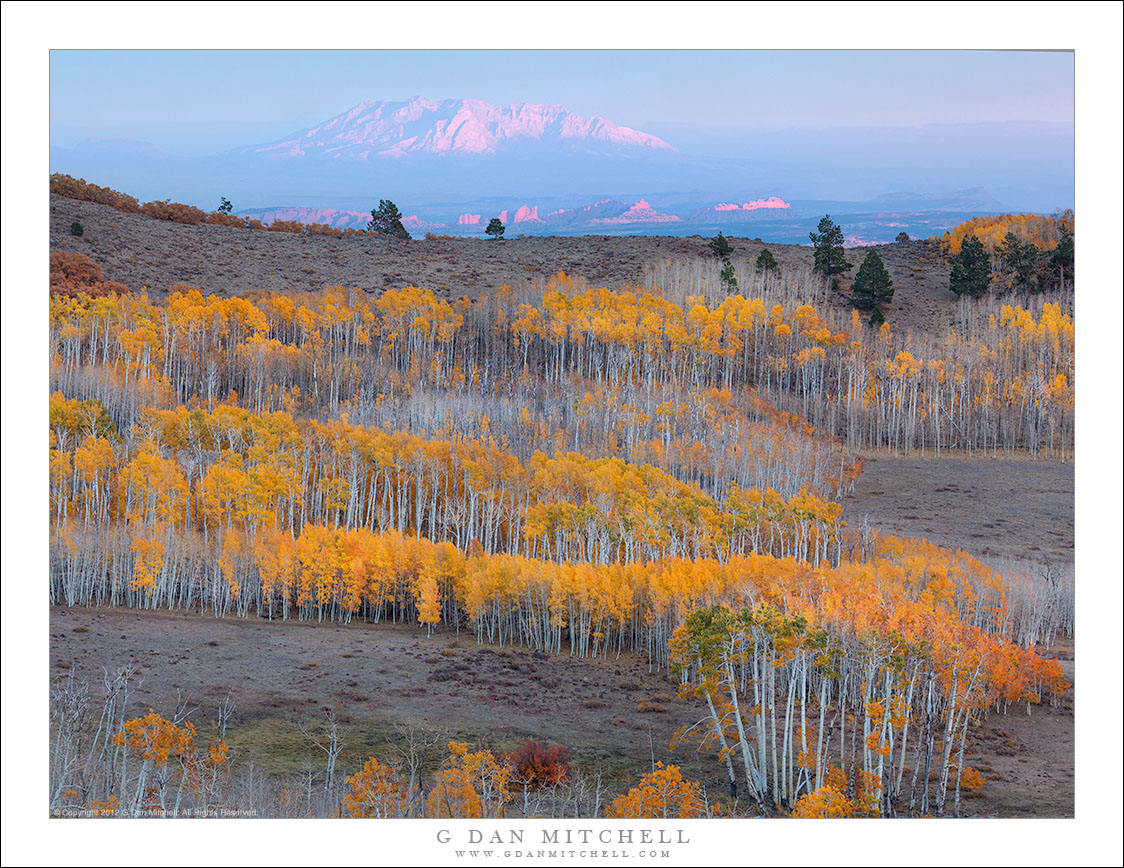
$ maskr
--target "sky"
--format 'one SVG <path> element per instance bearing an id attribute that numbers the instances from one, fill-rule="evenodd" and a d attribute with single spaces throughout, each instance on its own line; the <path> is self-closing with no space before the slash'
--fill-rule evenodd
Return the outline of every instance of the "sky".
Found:
<path id="1" fill-rule="evenodd" d="M 286 183 L 257 183 L 243 190 L 236 180 L 210 182 L 183 170 L 158 176 L 59 153 L 92 138 L 149 142 L 170 155 L 199 159 L 248 145 L 267 143 L 319 124 L 366 100 L 472 98 L 495 104 L 556 103 L 583 117 L 597 116 L 662 137 L 688 158 L 730 160 L 756 166 L 735 185 L 744 194 L 786 198 L 859 201 L 894 192 L 945 193 L 981 187 L 1006 207 L 1047 212 L 1073 205 L 1074 53 L 1067 51 L 959 50 L 444 50 L 53 50 L 49 54 L 52 170 L 90 174 L 145 198 L 170 195 L 197 204 L 213 197 L 215 186 L 226 186 L 248 204 L 295 204 L 301 183 L 294 169 Z M 666 174 L 638 189 L 584 189 L 580 172 L 571 178 L 554 173 L 562 187 L 601 198 L 624 195 L 719 187 L 687 172 Z M 484 186 L 462 188 L 449 186 L 458 202 L 480 198 Z M 341 207 L 340 191 L 321 185 L 322 206 Z M 498 194 L 555 195 L 559 190 L 502 188 Z M 403 181 L 399 195 L 424 202 L 426 194 Z"/>
<path id="2" fill-rule="evenodd" d="M 1074 123 L 1074 54 L 1048 51 L 640 50 L 579 51 L 567 50 L 339 50 L 61 50 L 50 52 L 50 129 L 52 146 L 71 147 L 88 137 L 141 139 L 176 154 L 202 155 L 241 145 L 269 141 L 332 116 L 360 102 L 373 99 L 474 98 L 497 104 L 558 103 L 583 116 L 595 115 L 656 134 L 694 150 L 721 149 L 728 143 L 763 131 L 1015 122 Z"/>

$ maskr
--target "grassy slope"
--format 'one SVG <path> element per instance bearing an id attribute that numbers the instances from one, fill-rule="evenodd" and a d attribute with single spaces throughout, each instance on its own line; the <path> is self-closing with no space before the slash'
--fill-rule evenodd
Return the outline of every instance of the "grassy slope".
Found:
<path id="1" fill-rule="evenodd" d="M 473 297 L 505 283 L 515 286 L 563 270 L 611 288 L 637 284 L 658 264 L 700 265 L 717 276 L 720 265 L 707 248 L 707 239 L 648 236 L 515 237 L 501 243 L 480 239 L 399 242 L 375 236 L 355 238 L 310 237 L 207 225 L 187 226 L 117 211 L 105 206 L 51 195 L 50 249 L 84 253 L 103 267 L 106 275 L 136 291 L 146 286 L 151 294 L 162 294 L 181 280 L 208 293 L 233 295 L 248 290 L 307 290 L 340 284 L 373 292 L 410 285 L 423 286 L 446 298 Z M 948 270 L 934 250 L 919 241 L 877 247 L 897 288 L 894 301 L 886 310 L 893 327 L 942 333 L 956 310 L 956 298 L 948 289 Z M 766 246 L 775 254 L 783 273 L 811 264 L 812 248 L 732 238 L 744 283 L 749 262 Z M 854 277 L 866 250 L 848 250 Z M 71 236 L 70 227 L 77 220 L 85 229 L 81 237 Z M 845 294 L 835 293 L 833 303 L 845 309 Z"/>

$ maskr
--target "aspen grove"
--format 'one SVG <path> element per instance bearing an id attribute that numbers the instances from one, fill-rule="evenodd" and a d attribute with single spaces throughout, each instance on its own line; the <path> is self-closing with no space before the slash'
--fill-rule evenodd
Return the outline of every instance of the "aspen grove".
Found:
<path id="1" fill-rule="evenodd" d="M 1055 700 L 1069 688 L 1059 666 L 1039 649 L 1073 630 L 1072 585 L 1016 586 L 967 553 L 845 526 L 839 502 L 862 468 L 856 452 L 1074 457 L 1074 324 L 1065 304 L 1044 299 L 1027 306 L 963 301 L 960 324 L 941 337 L 868 328 L 857 314 L 799 303 L 800 286 L 788 288 L 788 303 L 740 295 L 675 304 L 654 285 L 612 292 L 560 273 L 544 284 L 448 302 L 416 286 L 373 294 L 347 288 L 221 298 L 181 284 L 162 302 L 106 284 L 91 296 L 68 279 L 50 301 L 50 603 L 197 610 L 223 617 L 407 623 L 467 633 L 477 641 L 585 658 L 637 654 L 710 710 L 679 734 L 710 749 L 731 787 L 761 811 L 807 816 L 960 814 L 961 794 L 980 778 L 964 761 L 969 724 L 989 711 Z M 115 704 L 100 742 L 99 812 L 139 812 L 155 779 L 161 805 L 220 798 L 227 772 L 225 744 L 196 749 L 192 725 L 154 715 L 128 722 Z M 374 758 L 338 791 L 337 809 L 355 816 L 503 816 L 511 769 L 455 743 L 425 808 L 418 791 Z M 676 794 L 669 817 L 713 814 L 695 785 L 660 767 L 643 786 Z M 615 815 L 651 816 L 655 797 L 641 787 L 606 808 Z M 55 804 L 72 787 L 70 766 L 54 770 Z"/>

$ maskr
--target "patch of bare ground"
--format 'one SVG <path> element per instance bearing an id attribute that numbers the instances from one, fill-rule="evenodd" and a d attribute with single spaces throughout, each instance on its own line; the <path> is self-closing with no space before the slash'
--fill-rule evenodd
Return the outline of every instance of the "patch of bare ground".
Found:
<path id="1" fill-rule="evenodd" d="M 1074 557 L 1074 464 L 1022 458 L 909 457 L 876 454 L 864 456 L 864 466 L 851 494 L 843 499 L 843 518 L 852 528 L 865 521 L 881 532 L 926 539 L 945 547 L 960 548 L 1000 569 L 1016 564 L 1035 575 L 1045 564 L 1072 572 Z M 1022 817 L 1072 817 L 1074 813 L 1074 693 L 1072 689 L 1055 705 L 1013 706 L 1002 714 L 994 712 L 972 729 L 964 761 L 982 774 L 986 782 L 979 791 L 965 794 L 962 813 L 969 816 Z M 1074 682 L 1074 639 L 1064 638 L 1038 653 L 1059 659 L 1068 680 Z"/>
<path id="2" fill-rule="evenodd" d="M 472 636 L 442 628 L 428 639 L 416 626 L 354 623 L 350 626 L 211 617 L 194 613 L 55 607 L 50 612 L 51 674 L 72 672 L 97 687 L 105 670 L 127 665 L 138 667 L 138 688 L 131 701 L 137 715 L 152 708 L 169 715 L 182 697 L 200 708 L 192 717 L 205 737 L 216 706 L 229 693 L 236 706 L 227 734 L 234 762 L 253 760 L 256 768 L 272 773 L 299 772 L 308 758 L 321 762 L 305 731 L 315 732 L 331 709 L 344 726 L 347 741 L 340 765 L 350 774 L 369 756 L 389 756 L 404 727 L 421 725 L 446 737 L 511 750 L 530 738 L 567 746 L 571 760 L 586 769 L 604 771 L 607 780 L 623 790 L 651 766 L 652 758 L 681 764 L 685 775 L 705 783 L 710 792 L 724 792 L 720 765 L 712 754 L 699 755 L 691 745 L 668 749 L 675 729 L 706 716 L 702 704 L 676 699 L 674 686 L 633 655 L 593 660 L 536 654 L 522 647 L 478 646 Z M 1028 718 L 1023 707 L 989 717 L 972 733 L 968 762 L 987 778 L 982 790 L 966 798 L 962 812 L 969 816 L 1071 816 L 1073 811 L 1073 706 L 1069 697 L 1057 708 L 1035 707 Z M 1053 649 L 1067 664 L 1072 678 L 1072 643 Z"/>
<path id="3" fill-rule="evenodd" d="M 701 236 L 526 236 L 496 242 L 482 237 L 400 241 L 373 235 L 341 238 L 287 234 L 210 225 L 189 226 L 115 210 L 107 206 L 50 195 L 50 250 L 84 253 L 102 267 L 107 278 L 118 281 L 136 292 L 146 287 L 151 297 L 160 297 L 181 282 L 220 296 L 258 290 L 277 292 L 308 291 L 340 285 L 373 293 L 411 285 L 427 288 L 443 298 L 475 298 L 507 284 L 515 287 L 537 282 L 561 270 L 612 289 L 641 284 L 657 266 L 705 264 L 717 276 L 720 265 Z M 932 245 L 918 241 L 876 246 L 897 289 L 885 313 L 893 328 L 943 333 L 953 321 L 957 299 L 948 289 L 948 268 Z M 773 244 L 754 239 L 730 237 L 743 273 L 765 246 L 773 252 L 784 274 L 811 265 L 811 246 Z M 828 298 L 838 308 L 847 309 L 848 278 Z M 868 249 L 847 250 L 853 278 Z M 75 220 L 83 225 L 83 235 L 74 237 L 69 230 Z"/>
<path id="4" fill-rule="evenodd" d="M 843 519 L 854 528 L 866 517 L 873 528 L 892 534 L 926 539 L 945 547 L 960 548 L 981 558 L 1006 558 L 1040 563 L 1073 564 L 1074 554 L 1074 464 L 1057 461 L 997 458 L 935 457 L 898 457 L 882 454 L 866 456 L 852 493 L 843 499 Z"/>
<path id="5" fill-rule="evenodd" d="M 497 750 L 512 750 L 531 737 L 566 747 L 573 761 L 625 784 L 651 767 L 651 757 L 684 765 L 685 773 L 716 784 L 720 768 L 712 758 L 695 756 L 694 747 L 668 749 L 675 728 L 704 716 L 705 708 L 677 700 L 675 686 L 634 655 L 587 660 L 537 654 L 523 647 L 477 646 L 474 636 L 442 628 L 429 637 L 414 625 L 352 623 L 348 626 L 235 618 L 219 619 L 194 613 L 55 607 L 50 616 L 52 673 L 70 671 L 98 686 L 104 670 L 129 665 L 140 668 L 141 683 L 131 702 L 139 714 L 151 707 L 170 715 L 181 695 L 199 706 L 199 722 L 205 722 L 229 690 L 236 707 L 227 739 L 235 753 L 269 772 L 297 771 L 316 751 L 300 730 L 320 726 L 331 709 L 349 733 L 343 763 L 351 772 L 370 755 L 386 755 L 399 726 L 421 725 L 451 739 L 487 744 Z"/>
<path id="6" fill-rule="evenodd" d="M 1072 688 L 1054 707 L 1048 704 L 1010 707 L 1005 714 L 992 713 L 974 728 L 966 749 L 965 763 L 979 771 L 986 781 L 979 791 L 967 794 L 961 811 L 969 816 L 1065 818 L 1074 816 L 1075 794 L 1075 733 L 1074 692 Z M 1044 656 L 1058 659 L 1070 683 L 1074 684 L 1074 640 L 1062 639 L 1049 649 L 1039 649 Z"/>

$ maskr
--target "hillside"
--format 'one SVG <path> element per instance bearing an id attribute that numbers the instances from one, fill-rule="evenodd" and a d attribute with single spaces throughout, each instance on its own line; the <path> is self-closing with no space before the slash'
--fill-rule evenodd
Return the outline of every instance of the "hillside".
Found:
<path id="1" fill-rule="evenodd" d="M 884 326 L 872 329 L 812 267 L 811 248 L 769 244 L 780 272 L 755 269 L 763 241 L 732 238 L 737 293 L 704 236 L 396 240 L 355 231 L 316 234 L 298 223 L 268 227 L 159 200 L 148 204 L 70 179 L 56 189 L 89 197 L 51 200 L 49 489 L 52 716 L 51 814 L 180 815 L 217 806 L 255 816 L 482 817 L 546 816 L 659 816 L 644 793 L 667 775 L 682 783 L 681 816 L 1067 816 L 1073 814 L 1073 495 L 1075 326 L 1065 294 L 953 299 L 937 242 L 905 242 L 880 248 L 897 291 Z M 150 739 L 176 739 L 179 771 L 143 765 Z M 166 800 L 172 773 L 193 783 L 185 802 Z M 217 704 L 215 726 L 185 722 L 187 712 Z M 99 702 L 112 709 L 110 727 L 93 726 Z M 866 250 L 847 250 L 853 276 Z"/>
<path id="2" fill-rule="evenodd" d="M 667 272 L 686 271 L 717 284 L 720 263 L 710 254 L 704 237 L 626 236 L 514 237 L 498 243 L 482 238 L 396 241 L 376 236 L 342 238 L 303 236 L 208 225 L 183 225 L 119 211 L 95 203 L 51 196 L 50 249 L 83 253 L 103 267 L 106 277 L 158 297 L 181 282 L 224 297 L 252 290 L 284 292 L 341 285 L 373 292 L 413 285 L 430 289 L 441 298 L 474 297 L 506 283 L 515 286 L 536 281 L 562 270 L 611 289 L 631 286 Z M 948 289 L 948 269 L 932 246 L 915 241 L 846 251 L 854 275 L 869 248 L 878 251 L 897 289 L 893 302 L 887 309 L 887 319 L 895 328 L 942 334 L 953 319 L 958 301 Z M 755 276 L 751 262 L 765 246 L 773 252 L 784 275 L 811 269 L 812 248 L 731 237 L 735 250 L 733 261 L 743 287 Z M 841 310 L 847 306 L 841 292 L 828 301 Z M 83 225 L 83 236 L 72 236 L 69 229 L 75 220 Z"/>

